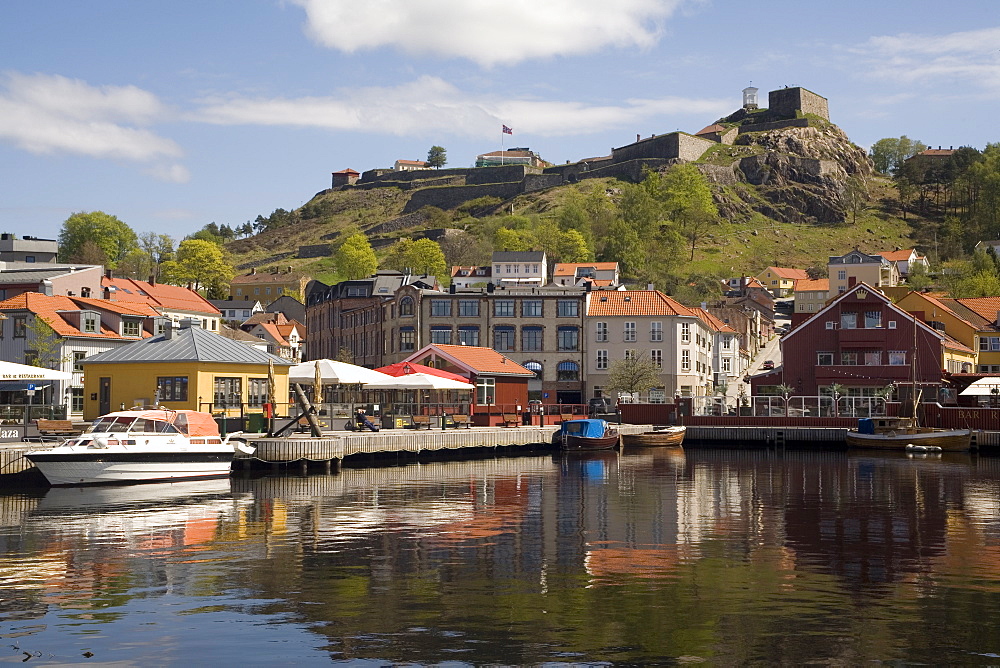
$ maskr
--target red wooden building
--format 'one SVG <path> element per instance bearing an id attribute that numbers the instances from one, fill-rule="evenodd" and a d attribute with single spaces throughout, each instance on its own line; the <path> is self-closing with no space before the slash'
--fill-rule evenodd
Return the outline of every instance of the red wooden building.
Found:
<path id="1" fill-rule="evenodd" d="M 842 385 L 841 396 L 872 396 L 875 390 L 893 384 L 897 389 L 897 397 L 908 394 L 915 359 L 917 388 L 923 389 L 923 401 L 935 401 L 943 382 L 942 362 L 946 348 L 970 352 L 966 347 L 896 306 L 878 290 L 862 283 L 852 287 L 787 334 L 781 341 L 783 363 L 772 372 L 755 376 L 751 383 L 753 395 L 764 393 L 764 387 L 783 384 L 791 387 L 794 395 L 815 395 L 827 392 L 832 384 Z"/>
<path id="2" fill-rule="evenodd" d="M 534 378 L 536 374 L 491 348 L 474 346 L 430 344 L 406 358 L 406 362 L 420 363 L 460 375 L 476 386 L 473 409 L 476 425 L 501 424 L 503 414 L 517 414 L 526 409 L 528 401 L 528 380 Z"/>

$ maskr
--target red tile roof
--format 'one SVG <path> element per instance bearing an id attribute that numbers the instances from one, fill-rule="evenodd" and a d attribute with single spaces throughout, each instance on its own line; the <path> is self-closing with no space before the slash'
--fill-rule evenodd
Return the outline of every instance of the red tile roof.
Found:
<path id="1" fill-rule="evenodd" d="M 14 297 L 0 302 L 0 310 L 26 310 L 38 316 L 49 325 L 57 335 L 64 336 L 95 338 L 130 339 L 134 337 L 124 337 L 102 324 L 101 332 L 85 332 L 69 322 L 63 316 L 69 312 L 76 312 L 87 309 L 127 315 L 154 317 L 160 314 L 146 305 L 117 304 L 111 301 L 85 298 L 72 298 L 65 296 L 49 296 L 38 293 L 23 293 Z M 143 329 L 140 334 L 144 338 L 152 336 Z"/>
<path id="2" fill-rule="evenodd" d="M 908 261 L 912 255 L 915 255 L 915 249 L 903 249 L 901 250 L 888 251 L 876 253 L 879 255 L 890 261 L 896 262 L 901 261 Z"/>
<path id="3" fill-rule="evenodd" d="M 697 136 L 719 132 L 724 132 L 726 129 L 726 127 L 720 124 L 716 123 L 708 126 L 697 132 L 696 135 Z"/>
<path id="4" fill-rule="evenodd" d="M 494 350 L 486 347 L 434 344 L 428 348 L 439 350 L 443 354 L 460 362 L 478 374 L 501 373 L 507 375 L 519 375 L 534 376 L 534 373 Z"/>
<path id="5" fill-rule="evenodd" d="M 425 161 L 400 159 L 395 162 L 405 165 L 409 165 L 426 166 L 427 164 Z"/>
<path id="6" fill-rule="evenodd" d="M 962 298 L 954 300 L 960 304 L 991 323 L 996 323 L 998 315 L 1000 312 L 1000 297 L 981 297 L 979 298 Z"/>
<path id="7" fill-rule="evenodd" d="M 614 316 L 688 316 L 699 317 L 692 310 L 661 292 L 655 291 L 602 291 L 598 293 L 590 293 L 587 310 L 587 315 L 591 317 Z"/>
<path id="8" fill-rule="evenodd" d="M 718 332 L 735 333 L 737 331 L 716 316 L 706 310 L 699 307 L 700 308 L 692 309 L 694 313 L 714 330 Z"/>
<path id="9" fill-rule="evenodd" d="M 103 277 L 101 286 L 111 289 L 111 300 L 115 302 L 147 305 L 156 309 L 187 311 L 214 316 L 218 316 L 222 313 L 206 299 L 192 289 L 160 283 L 152 283 L 125 278 L 113 278 Z"/>
<path id="10" fill-rule="evenodd" d="M 808 279 L 809 277 L 805 270 L 794 268 L 777 267 L 771 266 L 773 267 L 768 267 L 773 273 L 781 278 L 792 280 L 803 279 Z"/>
<path id="11" fill-rule="evenodd" d="M 590 263 L 556 263 L 553 270 L 553 277 L 558 276 L 573 276 L 578 268 L 593 268 L 597 271 L 613 271 L 617 269 L 618 262 L 592 262 Z"/>
<path id="12" fill-rule="evenodd" d="M 798 279 L 795 284 L 795 292 L 806 291 L 829 291 L 829 279 Z"/>

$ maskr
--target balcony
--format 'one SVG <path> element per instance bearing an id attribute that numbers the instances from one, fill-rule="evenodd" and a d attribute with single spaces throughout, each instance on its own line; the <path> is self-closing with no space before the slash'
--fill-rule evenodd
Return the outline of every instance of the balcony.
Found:
<path id="1" fill-rule="evenodd" d="M 840 344 L 879 344 L 885 342 L 888 329 L 883 327 L 875 328 L 838 329 L 838 336 Z"/>

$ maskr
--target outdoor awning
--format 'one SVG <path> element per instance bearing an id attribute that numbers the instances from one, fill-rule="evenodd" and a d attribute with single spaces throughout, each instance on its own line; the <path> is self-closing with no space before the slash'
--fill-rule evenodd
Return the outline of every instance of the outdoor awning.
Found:
<path id="1" fill-rule="evenodd" d="M 1000 378 L 982 378 L 975 381 L 959 393 L 960 396 L 991 396 L 995 395 L 1000 396 Z"/>
<path id="2" fill-rule="evenodd" d="M 33 385 L 35 390 L 42 390 L 49 387 L 49 383 L 41 384 L 31 381 L 4 381 L 0 380 L 0 392 L 7 391 L 23 391 L 27 390 L 29 385 Z"/>
<path id="3" fill-rule="evenodd" d="M 0 381 L 4 381 L 11 380 L 15 381 L 50 380 L 71 380 L 72 374 L 67 372 L 26 365 L 3 361 L 0 361 Z"/>

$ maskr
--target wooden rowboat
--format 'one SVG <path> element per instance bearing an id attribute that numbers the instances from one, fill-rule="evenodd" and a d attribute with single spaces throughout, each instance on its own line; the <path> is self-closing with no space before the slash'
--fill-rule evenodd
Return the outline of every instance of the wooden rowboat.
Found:
<path id="1" fill-rule="evenodd" d="M 681 446 L 686 432 L 686 427 L 682 426 L 675 426 L 637 434 L 623 434 L 622 439 L 623 445 L 627 447 L 676 447 Z"/>

